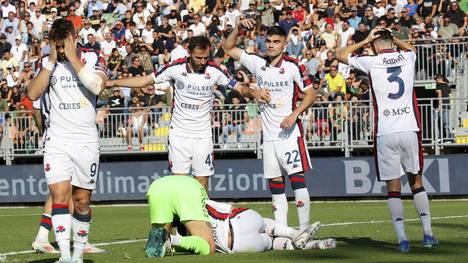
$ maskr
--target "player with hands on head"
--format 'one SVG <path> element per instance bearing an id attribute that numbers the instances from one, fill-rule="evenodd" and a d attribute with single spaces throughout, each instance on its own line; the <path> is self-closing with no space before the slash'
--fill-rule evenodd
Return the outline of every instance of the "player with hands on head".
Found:
<path id="1" fill-rule="evenodd" d="M 398 251 L 403 252 L 409 252 L 410 246 L 404 227 L 404 221 L 403 204 L 401 198 L 401 177 L 406 173 L 412 193 L 415 207 L 423 227 L 423 246 L 428 249 L 435 247 L 439 243 L 432 233 L 431 218 L 428 197 L 423 185 L 422 174 L 424 165 L 421 142 L 421 127 L 419 110 L 414 89 L 414 75 L 416 55 L 414 46 L 393 36 L 389 30 L 377 26 L 370 33 L 366 39 L 358 43 L 337 50 L 337 59 L 341 62 L 349 65 L 368 74 L 370 82 L 370 90 L 373 97 L 375 114 L 374 150 L 377 175 L 379 181 L 385 181 L 388 193 L 388 205 L 398 240 Z M 375 55 L 371 56 L 353 56 L 355 52 L 367 44 L 371 44 Z M 373 85 L 373 80 L 378 81 L 378 85 Z"/>
<path id="2" fill-rule="evenodd" d="M 42 107 L 45 126 L 44 147 L 44 169 L 46 178 L 52 198 L 52 207 L 51 220 L 61 255 L 57 262 L 67 262 L 79 263 L 83 262 L 83 253 L 87 242 L 91 224 L 91 216 L 90 201 L 92 192 L 96 187 L 99 165 L 99 140 L 97 128 L 95 123 L 97 95 L 104 89 L 107 80 L 105 59 L 98 51 L 77 47 L 76 39 L 77 35 L 72 23 L 65 19 L 56 19 L 52 25 L 49 35 L 51 42 L 51 49 L 50 54 L 42 59 L 40 72 L 31 82 L 28 88 L 28 96 L 33 101 L 41 98 Z M 73 215 L 70 214 L 68 203 L 71 195 L 73 202 Z M 70 236 L 73 232 L 73 256 L 70 250 Z"/>

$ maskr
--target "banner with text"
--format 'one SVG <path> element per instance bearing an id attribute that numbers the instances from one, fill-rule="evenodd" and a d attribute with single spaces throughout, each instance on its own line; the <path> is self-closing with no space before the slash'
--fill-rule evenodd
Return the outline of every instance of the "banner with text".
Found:
<path id="1" fill-rule="evenodd" d="M 384 182 L 377 181 L 373 157 L 349 158 L 332 158 L 316 158 L 312 160 L 313 170 L 306 175 L 307 186 L 312 197 L 342 197 L 365 196 L 383 196 L 386 192 Z M 144 200 L 146 191 L 151 183 L 158 177 L 168 175 L 167 162 L 163 161 L 143 161 L 141 162 L 123 162 L 101 163 L 97 187 L 93 197 L 93 201 Z M 267 182 L 263 177 L 262 161 L 254 159 L 216 160 L 216 174 L 210 178 L 210 197 L 215 198 L 270 198 L 270 193 Z M 425 188 L 430 195 L 468 195 L 468 176 L 465 165 L 468 160 L 468 155 L 444 155 L 440 156 L 426 156 L 423 179 Z M 0 203 L 31 202 L 40 202 L 44 201 L 48 193 L 47 183 L 43 175 L 43 165 L 27 165 L 0 166 Z M 403 185 L 402 193 L 411 194 L 406 177 L 402 178 Z M 287 183 L 289 197 L 294 195 L 288 182 Z"/>

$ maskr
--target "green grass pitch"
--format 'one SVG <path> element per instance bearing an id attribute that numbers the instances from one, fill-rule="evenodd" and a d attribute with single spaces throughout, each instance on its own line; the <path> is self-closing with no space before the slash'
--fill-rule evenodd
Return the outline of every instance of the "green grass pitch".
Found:
<path id="1" fill-rule="evenodd" d="M 385 201 L 367 202 L 312 202 L 311 211 L 312 221 L 321 221 L 323 226 L 318 233 L 317 238 L 333 237 L 337 239 L 338 246 L 335 250 L 270 251 L 266 253 L 226 255 L 220 254 L 210 257 L 206 256 L 180 255 L 158 259 L 144 258 L 144 241 L 122 244 L 112 244 L 101 247 L 107 250 L 106 254 L 85 255 L 85 262 L 165 262 L 266 262 L 270 263 L 283 262 L 360 262 L 394 263 L 399 262 L 443 262 L 458 263 L 468 262 L 468 200 L 433 200 L 431 206 L 434 232 L 442 244 L 434 250 L 424 250 L 421 243 L 422 229 L 418 220 L 406 221 L 406 229 L 411 243 L 411 253 L 401 254 L 395 250 L 396 240 L 392 225 L 389 221 L 388 207 Z M 93 243 L 106 243 L 127 240 L 146 239 L 149 227 L 147 206 L 98 206 L 93 208 L 93 224 L 89 239 Z M 35 236 L 40 218 L 41 210 L 38 206 L 30 208 L 0 208 L 0 254 L 30 250 L 31 241 Z M 7 256 L 6 262 L 30 262 L 39 263 L 54 262 L 58 256 L 27 253 Z M 269 203 L 240 203 L 236 206 L 253 208 L 267 217 L 273 217 Z M 412 201 L 405 201 L 405 219 L 418 219 Z M 290 225 L 297 225 L 297 218 L 295 208 L 289 204 Z M 351 222 L 350 224 L 325 226 L 329 224 L 340 223 Z M 51 233 L 50 240 L 54 238 Z"/>

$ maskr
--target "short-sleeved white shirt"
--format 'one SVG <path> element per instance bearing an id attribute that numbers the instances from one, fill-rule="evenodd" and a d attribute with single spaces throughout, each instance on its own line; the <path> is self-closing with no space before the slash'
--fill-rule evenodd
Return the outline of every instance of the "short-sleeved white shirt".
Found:
<path id="1" fill-rule="evenodd" d="M 349 56 L 348 60 L 349 65 L 368 74 L 371 86 L 371 91 L 374 101 L 374 108 L 376 121 L 375 128 L 377 136 L 395 132 L 420 131 L 420 123 L 417 102 L 413 87 L 414 79 L 414 71 L 416 56 L 413 51 L 384 50 L 384 51 L 375 56 Z"/>
<path id="2" fill-rule="evenodd" d="M 213 98 L 213 86 L 220 85 L 230 88 L 234 88 L 237 84 L 236 80 L 230 78 L 226 71 L 222 70 L 215 62 L 209 61 L 203 73 L 192 72 L 188 64 L 187 58 L 182 58 L 164 66 L 159 72 L 152 74 L 155 84 L 162 83 L 167 81 L 171 81 L 174 87 L 174 91 L 172 105 L 172 115 L 169 128 L 169 133 L 180 136 L 192 138 L 212 138 L 211 121 L 211 113 Z"/>
<path id="3" fill-rule="evenodd" d="M 56 66 L 51 75 L 48 88 L 41 98 L 41 106 L 47 129 L 47 135 L 62 142 L 79 144 L 88 143 L 98 143 L 98 133 L 96 125 L 96 107 L 97 97 L 89 91 L 80 81 L 76 73 L 69 62 L 57 62 Z M 81 60 L 84 61 L 86 68 L 106 74 L 106 63 L 104 57 L 97 51 L 90 49 L 80 48 L 78 52 Z M 48 56 L 42 59 L 42 65 L 47 64 Z"/>
<path id="4" fill-rule="evenodd" d="M 300 63 L 295 59 L 285 55 L 277 65 L 270 65 L 266 59 L 257 55 L 248 53 L 244 51 L 241 56 L 239 62 L 249 70 L 256 78 L 259 89 L 269 89 L 271 98 L 270 104 L 260 104 L 260 110 L 262 118 L 263 135 L 264 141 L 286 140 L 291 136 L 298 137 L 302 135 L 302 130 L 300 122 L 298 122 L 288 129 L 283 129 L 279 126 L 283 120 L 291 114 L 296 107 L 298 96 L 300 91 L 304 91 L 312 86 L 312 82 L 313 78 L 306 67 Z"/>

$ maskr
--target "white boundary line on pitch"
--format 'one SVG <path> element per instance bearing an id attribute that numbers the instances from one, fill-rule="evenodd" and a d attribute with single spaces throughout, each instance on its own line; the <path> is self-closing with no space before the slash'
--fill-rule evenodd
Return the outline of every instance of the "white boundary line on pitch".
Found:
<path id="1" fill-rule="evenodd" d="M 375 203 L 386 202 L 388 201 L 383 199 L 381 200 L 340 200 L 310 201 L 313 203 Z M 148 205 L 145 203 L 136 203 L 134 204 L 103 204 L 91 205 L 91 207 L 144 207 Z M 0 206 L 0 210 L 5 209 L 13 209 L 36 208 L 42 208 L 44 205 L 34 205 L 30 206 Z M 232 202 L 226 202 L 232 204 L 271 204 L 271 201 L 234 201 Z M 449 198 L 445 199 L 433 199 L 429 202 L 439 202 L 462 201 L 468 201 L 468 198 Z M 295 202 L 291 201 L 290 204 Z M 384 197 L 384 195 L 381 196 Z"/>
<path id="2" fill-rule="evenodd" d="M 365 224 L 389 223 L 391 222 L 388 220 L 373 220 L 371 221 L 366 221 L 346 222 L 338 223 L 322 224 L 321 227 L 342 226 L 348 225 Z M 121 244 L 125 244 L 141 242 L 148 240 L 146 239 L 135 239 L 131 240 L 126 240 L 110 242 L 93 244 L 93 245 L 98 246 L 105 246 Z M 9 256 L 14 255 L 34 253 L 36 251 L 32 250 L 25 250 L 27 251 L 10 252 L 2 254 L 0 254 L 0 256 Z M 448 219 L 461 218 L 467 218 L 468 216 L 468 215 L 459 215 L 457 216 L 451 216 L 433 217 L 432 220 Z M 405 219 L 405 221 L 419 221 L 419 218 L 415 219 Z"/>

